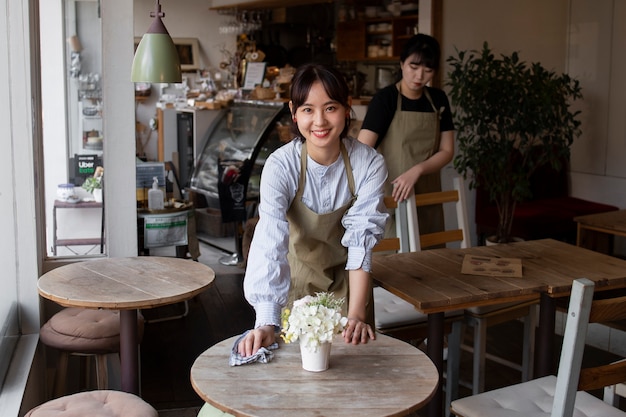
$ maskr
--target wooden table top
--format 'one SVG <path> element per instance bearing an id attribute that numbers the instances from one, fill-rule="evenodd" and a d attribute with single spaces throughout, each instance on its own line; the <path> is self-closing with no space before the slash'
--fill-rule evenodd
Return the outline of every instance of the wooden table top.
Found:
<path id="1" fill-rule="evenodd" d="M 178 258 L 147 256 L 123 258 L 107 258 L 74 263 L 57 268 L 42 275 L 38 282 L 38 290 L 40 295 L 66 307 L 104 308 L 124 310 L 131 309 L 146 309 L 171 304 L 191 298 L 211 286 L 216 275 L 212 269 L 201 263 Z"/>
<path id="2" fill-rule="evenodd" d="M 238 416 L 273 417 L 317 417 L 321 416 L 362 417 L 403 416 L 422 407 L 433 396 L 438 380 L 438 372 L 432 362 L 423 352 L 409 344 L 378 333 L 376 340 L 363 345 L 349 345 L 337 336 L 332 346 L 329 369 L 318 373 L 302 370 L 299 343 L 286 344 L 281 341 L 272 361 L 267 364 L 256 363 L 232 367 L 228 364 L 230 351 L 238 336 L 223 341 L 208 349 L 197 358 L 191 369 L 192 386 L 202 399 L 222 410 Z"/>
<path id="3" fill-rule="evenodd" d="M 433 313 L 470 307 L 539 298 L 541 291 L 557 297 L 569 295 L 573 279 L 584 277 L 596 282 L 596 290 L 626 287 L 626 261 L 552 239 L 544 239 L 489 246 L 482 246 L 464 249 L 440 249 L 398 254 L 373 256 L 373 278 L 381 286 L 411 303 L 422 313 Z M 505 277 L 492 277 L 461 274 L 461 265 L 466 254 L 494 257 L 522 258 L 523 278 Z"/>
<path id="4" fill-rule="evenodd" d="M 574 218 L 574 221 L 586 227 L 593 227 L 621 232 L 626 232 L 626 210 L 620 210 L 618 211 L 614 211 L 602 213 L 579 216 Z"/>

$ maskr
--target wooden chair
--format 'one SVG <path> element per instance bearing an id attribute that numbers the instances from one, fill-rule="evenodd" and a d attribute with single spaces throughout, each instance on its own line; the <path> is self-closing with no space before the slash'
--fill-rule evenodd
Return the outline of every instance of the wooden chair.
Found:
<path id="1" fill-rule="evenodd" d="M 467 217 L 463 189 L 459 178 L 454 179 L 454 190 L 423 194 L 414 196 L 415 204 L 412 203 L 413 197 L 398 204 L 390 197 L 385 197 L 385 204 L 389 210 L 395 210 L 396 224 L 396 238 L 387 238 L 380 241 L 373 251 L 394 251 L 398 252 L 419 251 L 423 247 L 428 247 L 457 241 L 461 242 L 461 247 L 469 247 L 469 237 Z M 427 320 L 428 316 L 416 310 L 413 305 L 382 288 L 376 287 L 374 292 L 375 317 L 377 330 L 381 333 L 417 344 L 426 339 L 428 329 Z M 448 203 L 454 203 L 456 208 L 458 228 L 435 233 L 420 235 L 417 219 L 417 211 L 415 207 Z M 448 345 L 460 343 L 462 328 L 460 324 L 463 317 L 463 310 L 446 312 L 444 330 L 446 334 L 452 333 L 448 340 Z M 446 377 L 446 404 L 450 403 L 453 394 L 458 391 L 455 378 Z M 447 362 L 447 375 L 458 375 L 458 357 L 454 357 L 452 361 Z"/>
<path id="2" fill-rule="evenodd" d="M 534 338 L 537 319 L 535 307 L 537 301 L 530 301 L 519 303 L 510 303 L 466 309 L 464 313 L 464 324 L 474 329 L 473 347 L 463 345 L 463 329 L 458 329 L 460 337 L 460 343 L 450 343 L 448 352 L 451 369 L 450 379 L 459 382 L 460 349 L 462 345 L 473 354 L 473 366 L 471 387 L 474 394 L 484 391 L 485 379 L 485 363 L 487 358 L 521 371 L 523 382 L 531 378 L 534 359 Z M 410 241 L 412 250 L 416 250 L 446 243 L 460 241 L 460 248 L 470 247 L 468 221 L 465 201 L 464 188 L 461 177 L 456 176 L 453 180 L 454 190 L 435 193 L 428 193 L 415 196 L 415 208 L 409 208 L 409 221 Z M 522 361 L 521 365 L 487 353 L 486 348 L 487 327 L 514 320 L 524 318 L 524 343 L 522 351 Z M 458 228 L 430 234 L 420 234 L 417 218 L 417 207 L 447 203 L 454 203 L 456 209 Z M 453 399 L 458 396 L 458 384 L 454 384 L 447 393 Z M 456 323 L 457 327 L 462 324 Z"/>
<path id="3" fill-rule="evenodd" d="M 626 362 L 622 361 L 581 370 L 588 323 L 613 321 L 626 318 L 626 296 L 593 300 L 594 282 L 581 277 L 573 282 L 557 377 L 552 375 L 453 401 L 451 405 L 451 412 L 459 417 L 506 417 L 510 416 L 559 417 L 585 416 L 590 417 L 626 417 L 626 413 L 586 392 L 626 381 Z"/>

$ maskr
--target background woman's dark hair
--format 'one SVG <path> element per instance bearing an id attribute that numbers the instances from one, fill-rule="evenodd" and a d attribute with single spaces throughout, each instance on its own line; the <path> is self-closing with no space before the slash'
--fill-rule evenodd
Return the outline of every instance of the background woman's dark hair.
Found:
<path id="1" fill-rule="evenodd" d="M 400 56 L 400 61 L 403 62 L 410 56 L 417 53 L 418 59 L 417 63 L 434 70 L 438 70 L 440 65 L 440 45 L 436 39 L 426 34 L 417 34 L 408 40 L 403 49 Z"/>
<path id="2" fill-rule="evenodd" d="M 295 111 L 306 102 L 311 88 L 315 82 L 320 81 L 329 97 L 339 103 L 351 112 L 351 108 L 349 104 L 349 99 L 350 93 L 349 88 L 342 74 L 337 70 L 331 67 L 318 64 L 307 64 L 298 68 L 298 69 L 292 80 L 291 90 L 292 116 L 295 116 Z M 343 130 L 340 135 L 342 139 L 346 137 L 349 130 L 351 118 L 346 116 L 346 122 Z M 296 123 L 292 123 L 292 133 L 298 136 L 303 137 Z"/>

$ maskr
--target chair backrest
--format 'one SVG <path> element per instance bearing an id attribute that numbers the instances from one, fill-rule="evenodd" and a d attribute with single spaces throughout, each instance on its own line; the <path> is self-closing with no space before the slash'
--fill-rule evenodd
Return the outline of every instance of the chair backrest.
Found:
<path id="1" fill-rule="evenodd" d="M 423 248 L 459 241 L 461 248 L 465 248 L 470 247 L 470 242 L 469 225 L 466 207 L 465 190 L 461 177 L 457 176 L 453 178 L 453 190 L 419 194 L 414 196 L 415 204 L 407 206 L 408 220 L 409 242 L 411 251 L 419 251 Z M 424 234 L 420 234 L 417 216 L 417 207 L 421 207 L 426 206 L 447 203 L 455 203 L 457 219 L 457 229 L 449 229 L 439 232 Z"/>
<path id="2" fill-rule="evenodd" d="M 626 381 L 626 362 L 622 361 L 609 364 L 581 369 L 588 324 L 616 321 L 626 318 L 626 297 L 622 296 L 593 300 L 594 288 L 594 283 L 586 278 L 582 278 L 573 281 L 571 294 L 559 365 L 553 405 L 551 417 L 561 417 L 572 416 L 576 393 L 579 390 L 589 391 Z"/>
<path id="3" fill-rule="evenodd" d="M 399 204 L 390 196 L 384 196 L 384 203 L 389 212 L 394 212 L 396 220 L 396 237 L 390 237 L 381 239 L 373 249 L 374 252 L 408 252 L 410 247 L 409 244 L 409 236 L 407 232 L 408 228 L 407 223 L 407 200 L 404 201 Z"/>

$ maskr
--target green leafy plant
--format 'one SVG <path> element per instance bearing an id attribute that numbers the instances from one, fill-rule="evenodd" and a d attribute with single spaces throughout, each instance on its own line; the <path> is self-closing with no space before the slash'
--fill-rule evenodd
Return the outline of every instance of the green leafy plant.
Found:
<path id="1" fill-rule="evenodd" d="M 87 192 L 92 193 L 93 193 L 94 189 L 101 189 L 102 187 L 101 180 L 100 182 L 100 177 L 98 178 L 93 177 L 90 177 L 86 178 L 82 185 L 82 188 L 86 190 Z"/>
<path id="2" fill-rule="evenodd" d="M 450 67 L 446 83 L 453 106 L 453 115 L 457 132 L 458 153 L 454 159 L 454 167 L 465 178 L 470 178 L 469 187 L 485 189 L 497 207 L 499 219 L 496 237 L 497 242 L 512 241 L 511 230 L 516 203 L 531 197 L 530 178 L 536 169 L 550 163 L 554 169 L 561 169 L 562 162 L 569 160 L 569 149 L 575 137 L 580 135 L 579 111 L 573 111 L 570 107 L 574 100 L 582 98 L 580 83 L 566 74 L 557 74 L 546 69 L 539 63 L 528 64 L 520 60 L 519 53 L 496 56 L 485 42 L 481 51 L 456 51 L 457 55 L 448 57 L 447 62 Z"/>

